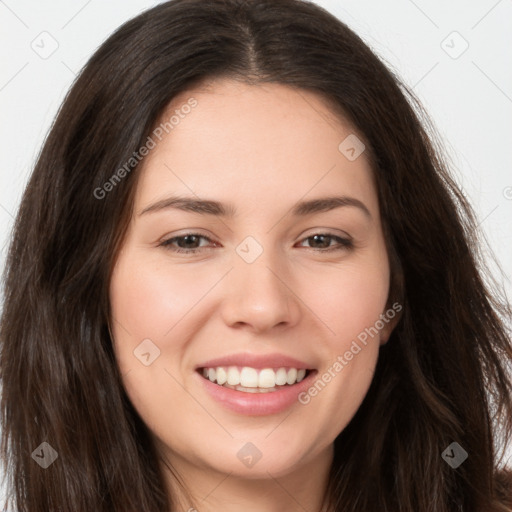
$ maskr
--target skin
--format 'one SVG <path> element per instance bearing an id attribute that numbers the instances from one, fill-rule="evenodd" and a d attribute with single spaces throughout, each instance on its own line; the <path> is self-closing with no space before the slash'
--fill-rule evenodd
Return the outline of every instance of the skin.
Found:
<path id="1" fill-rule="evenodd" d="M 246 416 L 228 410 L 209 397 L 199 384 L 193 367 L 209 359 L 240 352 L 263 354 L 278 352 L 306 361 L 322 375 L 366 328 L 372 326 L 386 310 L 389 287 L 389 264 L 379 214 L 377 195 L 365 153 L 351 162 L 337 149 L 341 141 L 354 132 L 349 124 L 335 116 L 319 95 L 278 84 L 248 85 L 229 80 L 218 80 L 175 97 L 165 117 L 193 96 L 198 105 L 145 156 L 138 184 L 131 223 L 115 265 L 110 286 L 114 348 L 127 394 L 153 435 L 161 457 L 179 473 L 190 490 L 191 498 L 180 494 L 180 510 L 189 510 L 193 502 L 200 511 L 319 511 L 333 454 L 333 441 L 351 420 L 366 394 L 374 373 L 380 345 L 386 342 L 394 325 L 390 321 L 306 406 L 297 402 L 282 413 L 263 416 Z M 232 203 L 238 213 L 231 219 L 171 209 L 139 215 L 147 206 L 175 194 Z M 289 212 L 298 201 L 342 194 L 362 201 L 372 216 L 368 218 L 360 208 L 347 206 L 295 219 Z M 209 237 L 180 247 L 201 247 L 197 254 L 176 253 L 158 243 L 191 231 Z M 151 339 L 161 355 L 146 367 L 132 353 L 143 339 Z M 249 235 L 264 249 L 254 262 L 248 264 L 235 249 Z M 262 457 L 251 469 L 242 464 L 236 453 L 249 441 L 261 451 Z M 335 238 L 317 242 L 308 237 L 325 232 L 353 240 L 353 249 L 342 248 Z M 169 489 L 178 492 L 167 469 Z M 324 247 L 341 247 L 328 252 Z"/>

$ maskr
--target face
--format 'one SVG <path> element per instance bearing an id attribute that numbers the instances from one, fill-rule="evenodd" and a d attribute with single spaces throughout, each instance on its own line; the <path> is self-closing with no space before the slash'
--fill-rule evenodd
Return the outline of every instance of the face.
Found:
<path id="1" fill-rule="evenodd" d="M 370 166 L 351 126 L 334 116 L 320 96 L 276 84 L 251 86 L 231 81 L 218 81 L 175 98 L 163 121 L 179 111 L 171 129 L 156 132 L 155 145 L 142 162 L 131 223 L 115 265 L 110 285 L 114 347 L 127 395 L 153 435 L 162 454 L 176 466 L 257 478 L 271 474 L 277 477 L 331 457 L 333 441 L 353 417 L 371 384 L 380 345 L 387 340 L 393 324 L 386 309 L 389 287 L 389 266 Z"/>

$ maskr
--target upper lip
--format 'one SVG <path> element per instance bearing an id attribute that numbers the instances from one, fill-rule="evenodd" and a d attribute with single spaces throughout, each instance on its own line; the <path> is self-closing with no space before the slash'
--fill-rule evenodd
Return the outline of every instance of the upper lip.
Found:
<path id="1" fill-rule="evenodd" d="M 230 366 L 251 367 L 257 369 L 289 367 L 299 369 L 313 369 L 312 366 L 287 355 L 274 353 L 275 354 L 257 355 L 246 353 L 237 353 L 218 358 L 209 360 L 196 366 L 196 370 L 202 368 L 213 368 L 221 366 L 224 367 Z"/>

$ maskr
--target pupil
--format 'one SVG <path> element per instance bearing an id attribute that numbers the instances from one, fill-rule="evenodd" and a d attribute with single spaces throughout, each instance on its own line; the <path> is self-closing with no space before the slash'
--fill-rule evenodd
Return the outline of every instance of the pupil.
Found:
<path id="1" fill-rule="evenodd" d="M 325 242 L 327 241 L 328 242 L 329 236 L 327 235 L 315 235 L 312 237 L 315 243 L 319 241 L 320 238 L 320 244 L 322 247 L 326 247 L 330 245 L 327 242 L 327 245 Z M 322 238 L 324 243 L 322 244 Z"/>
<path id="2" fill-rule="evenodd" d="M 194 235 L 187 235 L 181 239 L 181 244 L 187 246 L 187 247 L 184 248 L 190 248 L 188 246 L 191 242 L 193 246 L 195 241 L 196 243 L 197 241 L 197 237 Z"/>

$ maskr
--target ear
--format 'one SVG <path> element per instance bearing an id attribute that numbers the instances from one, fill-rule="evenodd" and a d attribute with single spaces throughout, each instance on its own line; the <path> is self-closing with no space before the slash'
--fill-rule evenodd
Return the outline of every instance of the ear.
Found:
<path id="1" fill-rule="evenodd" d="M 380 345 L 386 344 L 399 321 L 402 315 L 402 310 L 403 308 L 401 304 L 396 301 L 392 306 L 387 309 L 382 315 L 384 326 L 380 332 Z"/>

